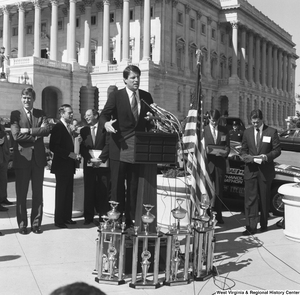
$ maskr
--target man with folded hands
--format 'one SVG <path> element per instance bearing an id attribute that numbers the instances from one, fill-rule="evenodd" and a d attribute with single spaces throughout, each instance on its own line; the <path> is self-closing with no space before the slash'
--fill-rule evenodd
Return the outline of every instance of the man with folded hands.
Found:
<path id="1" fill-rule="evenodd" d="M 281 153 L 280 141 L 278 135 L 277 130 L 264 124 L 263 119 L 262 110 L 256 109 L 250 113 L 250 119 L 253 126 L 245 130 L 243 136 L 241 154 L 246 164 L 244 172 L 245 190 L 245 208 L 246 230 L 241 234 L 248 236 L 256 233 L 258 220 L 260 222 L 260 231 L 263 232 L 267 231 L 271 187 L 272 181 L 275 176 L 274 159 L 278 157 Z M 259 207 L 260 209 L 260 216 L 259 213 Z"/>
<path id="2" fill-rule="evenodd" d="M 106 144 L 106 134 L 105 130 L 101 130 L 98 122 L 99 118 L 99 113 L 94 109 L 88 109 L 85 114 L 85 119 L 88 124 L 88 126 L 83 127 L 80 131 L 80 133 L 82 140 L 80 147 L 80 152 L 84 160 L 84 219 L 85 217 L 84 226 L 93 223 L 98 226 L 99 222 L 94 220 L 95 210 L 99 215 L 99 221 L 102 221 L 101 215 L 106 215 L 110 209 L 108 203 L 108 197 L 110 181 L 110 172 L 108 167 L 100 167 L 108 160 L 108 147 Z"/>

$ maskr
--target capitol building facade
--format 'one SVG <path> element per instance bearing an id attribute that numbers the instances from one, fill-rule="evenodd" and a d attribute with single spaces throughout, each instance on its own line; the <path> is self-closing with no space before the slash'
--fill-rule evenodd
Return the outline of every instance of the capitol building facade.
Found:
<path id="1" fill-rule="evenodd" d="M 245 0 L 64 0 L 42 0 L 22 1 L 5 0 L 0 2 L 0 45 L 6 50 L 2 54 L 0 93 L 2 105 L 0 116 L 9 117 L 10 111 L 20 106 L 20 93 L 26 84 L 33 86 L 37 94 L 35 106 L 43 109 L 49 117 L 57 117 L 57 110 L 62 103 L 72 104 L 75 118 L 81 119 L 88 108 L 102 109 L 109 93 L 115 89 L 124 87 L 122 73 L 127 64 L 136 64 L 142 71 L 140 88 L 150 92 L 158 105 L 174 114 L 182 121 L 187 115 L 190 103 L 195 94 L 197 75 L 197 65 L 196 50 L 201 49 L 201 59 L 203 112 L 215 108 L 232 116 L 238 116 L 248 125 L 250 111 L 255 108 L 261 108 L 266 124 L 282 129 L 286 127 L 285 118 L 295 115 L 295 72 L 297 56 L 292 36 Z"/>

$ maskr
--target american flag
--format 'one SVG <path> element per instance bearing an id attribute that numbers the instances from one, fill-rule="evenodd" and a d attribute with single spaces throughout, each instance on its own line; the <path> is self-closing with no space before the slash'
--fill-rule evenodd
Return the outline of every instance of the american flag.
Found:
<path id="1" fill-rule="evenodd" d="M 215 187 L 207 170 L 207 158 L 203 128 L 202 104 L 201 93 L 201 63 L 200 61 L 201 51 L 197 50 L 197 57 L 198 61 L 197 64 L 198 68 L 197 83 L 196 94 L 191 103 L 190 109 L 187 116 L 183 136 L 183 149 L 185 154 L 187 154 L 187 170 L 191 175 L 191 200 L 194 204 L 200 213 L 200 209 L 201 195 L 206 194 L 210 200 L 212 199 L 215 191 Z"/>

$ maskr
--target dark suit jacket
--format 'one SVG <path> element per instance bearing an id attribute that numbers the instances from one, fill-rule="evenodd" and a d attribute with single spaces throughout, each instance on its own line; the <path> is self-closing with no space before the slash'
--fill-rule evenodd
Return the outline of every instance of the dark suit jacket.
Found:
<path id="1" fill-rule="evenodd" d="M 211 145 L 224 146 L 225 148 L 226 153 L 226 157 L 224 159 L 224 157 L 207 154 L 208 164 L 208 170 L 210 174 L 213 172 L 216 167 L 220 168 L 225 175 L 226 171 L 226 159 L 230 151 L 230 141 L 228 131 L 226 127 L 218 125 L 217 128 L 218 131 L 217 140 L 215 144 L 213 136 L 211 132 L 210 125 L 208 125 L 204 127 L 205 146 Z"/>
<path id="2" fill-rule="evenodd" d="M 266 162 L 262 162 L 262 164 L 250 163 L 246 163 L 244 174 L 244 179 L 250 179 L 257 176 L 259 172 L 259 177 L 262 177 L 263 180 L 272 180 L 275 176 L 274 159 L 278 157 L 281 153 L 280 141 L 278 135 L 277 130 L 266 125 L 264 125 L 263 128 L 260 146 L 259 151 L 257 151 L 255 143 L 254 132 L 254 128 L 253 126 L 245 130 L 244 133 L 242 143 L 241 155 L 251 155 L 253 156 L 263 154 L 267 155 L 268 161 Z"/>
<path id="3" fill-rule="evenodd" d="M 99 121 L 100 123 L 100 127 L 105 131 L 104 124 L 112 119 L 118 119 L 114 124 L 114 128 L 118 131 L 110 134 L 109 149 L 109 158 L 115 160 L 120 160 L 120 153 L 121 143 L 124 139 L 124 135 L 125 136 L 135 131 L 148 131 L 152 126 L 150 122 L 145 119 L 147 112 L 152 110 L 148 106 L 141 101 L 141 107 L 139 117 L 136 123 L 132 112 L 128 95 L 125 87 L 123 89 L 115 91 L 110 94 L 108 99 L 101 113 Z M 151 94 L 147 92 L 142 90 L 138 90 L 140 100 L 143 100 L 149 105 L 153 103 L 153 100 Z"/>
<path id="4" fill-rule="evenodd" d="M 0 164 L 4 163 L 8 163 L 10 156 L 9 145 L 9 141 L 8 141 L 4 126 L 0 125 L 0 139 L 4 138 L 4 140 L 3 144 L 0 144 Z"/>
<path id="5" fill-rule="evenodd" d="M 41 110 L 37 109 L 33 109 L 32 115 L 32 127 L 31 126 L 24 108 L 21 109 L 12 112 L 10 120 L 11 122 L 11 131 L 14 141 L 14 154 L 13 165 L 15 169 L 20 168 L 29 168 L 31 164 L 22 154 L 25 148 L 33 148 L 34 150 L 33 156 L 36 163 L 38 167 L 43 167 L 47 165 L 46 158 L 45 149 L 43 139 L 44 136 L 48 136 L 50 131 L 50 126 L 40 127 L 46 119 L 45 113 Z M 23 134 L 20 132 L 20 128 L 32 128 L 32 133 L 30 134 Z"/>
<path id="6" fill-rule="evenodd" d="M 60 173 L 62 174 L 75 173 L 76 169 L 75 167 L 76 161 L 69 157 L 69 153 L 74 152 L 74 145 L 73 140 L 70 134 L 64 124 L 60 120 L 53 128 L 51 132 L 49 147 L 54 154 L 51 169 L 51 173 Z"/>
<path id="7" fill-rule="evenodd" d="M 91 135 L 91 131 L 90 126 L 86 126 L 84 127 L 80 130 L 80 134 L 83 140 L 81 143 L 80 148 L 80 153 L 84 159 L 84 166 L 85 168 L 87 163 L 91 158 L 91 154 L 90 156 L 89 150 L 94 149 L 98 150 L 102 150 L 102 152 L 100 158 L 105 163 L 108 158 L 108 147 L 106 144 L 106 131 L 101 130 L 99 122 L 98 124 L 97 133 L 95 137 L 95 145 L 93 144 Z"/>

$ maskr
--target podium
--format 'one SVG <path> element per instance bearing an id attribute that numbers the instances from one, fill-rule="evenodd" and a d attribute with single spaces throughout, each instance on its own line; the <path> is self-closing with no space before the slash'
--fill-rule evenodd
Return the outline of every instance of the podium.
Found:
<path id="1" fill-rule="evenodd" d="M 120 161 L 136 164 L 144 164 L 140 166 L 138 189 L 135 219 L 135 225 L 142 227 L 141 218 L 143 210 L 143 204 L 149 204 L 154 205 L 152 212 L 157 217 L 157 164 L 175 164 L 177 160 L 177 150 L 176 146 L 178 141 L 177 134 L 173 133 L 145 132 L 140 132 L 136 131 L 127 135 L 121 143 Z M 150 225 L 150 231 L 156 232 L 157 219 Z"/>

